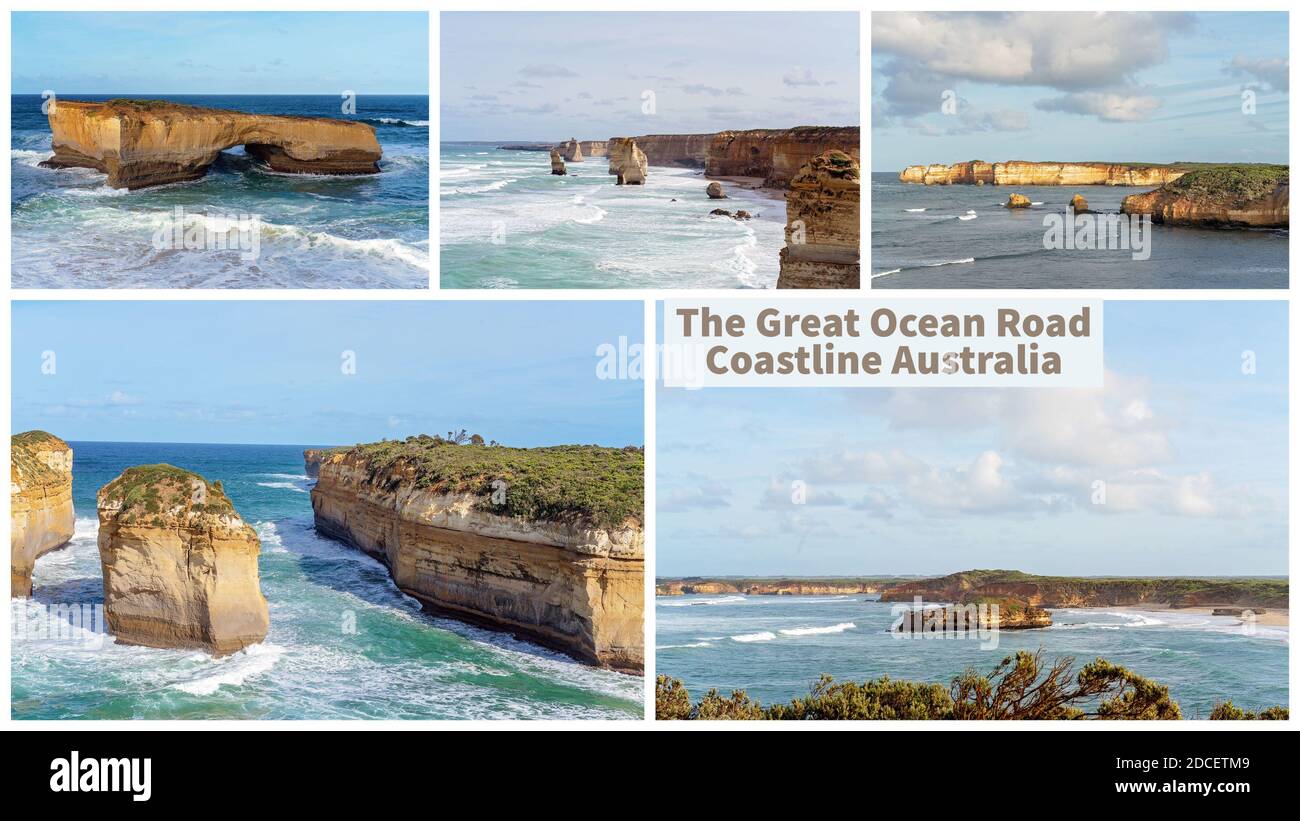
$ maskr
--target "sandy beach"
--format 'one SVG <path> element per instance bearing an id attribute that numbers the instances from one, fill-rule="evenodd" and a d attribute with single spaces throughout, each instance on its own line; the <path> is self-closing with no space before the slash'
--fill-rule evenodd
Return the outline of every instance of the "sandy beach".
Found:
<path id="1" fill-rule="evenodd" d="M 1091 609 L 1120 610 L 1139 612 L 1150 612 L 1173 611 L 1180 613 L 1203 615 L 1213 615 L 1216 608 L 1212 607 L 1193 607 L 1175 608 L 1164 605 L 1144 605 L 1129 607 L 1100 607 Z M 1280 627 L 1289 629 L 1289 609 L 1266 608 L 1261 611 L 1256 611 L 1255 621 L 1257 625 L 1264 626 Z M 1244 611 L 1249 608 L 1239 608 Z"/>

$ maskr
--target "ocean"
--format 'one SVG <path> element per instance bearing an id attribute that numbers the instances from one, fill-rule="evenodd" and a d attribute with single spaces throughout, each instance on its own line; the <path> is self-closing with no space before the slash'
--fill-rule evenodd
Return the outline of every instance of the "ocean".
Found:
<path id="1" fill-rule="evenodd" d="M 37 95 L 12 95 L 12 272 L 14 288 L 428 288 L 429 276 L 429 127 L 427 96 L 364 96 L 357 98 L 357 116 L 342 116 L 337 96 L 171 95 L 164 98 L 181 103 L 257 113 L 356 119 L 374 125 L 383 153 L 379 175 L 344 177 L 284 174 L 267 171 L 237 147 L 222 153 L 203 179 L 131 192 L 107 187 L 104 175 L 89 169 L 46 170 L 37 164 L 52 155 L 51 130 Z M 152 241 L 157 227 L 173 217 L 178 206 L 212 226 L 215 219 L 258 214 L 262 223 L 259 258 L 244 260 L 237 250 L 158 250 Z M 67 99 L 100 101 L 123 95 L 68 95 Z"/>
<path id="2" fill-rule="evenodd" d="M 777 280 L 786 219 L 785 199 L 723 183 L 728 199 L 712 201 L 705 196 L 706 181 L 701 170 L 651 166 L 644 186 L 617 186 L 607 171 L 607 157 L 595 157 L 568 165 L 568 175 L 552 176 L 548 151 L 506 151 L 488 144 L 442 143 L 439 172 L 440 276 L 443 288 L 774 288 Z M 754 217 L 746 222 L 709 214 L 714 208 L 749 211 Z"/>
<path id="3" fill-rule="evenodd" d="M 879 602 L 877 596 L 693 596 L 657 598 L 656 672 L 683 680 L 695 702 L 713 687 L 728 696 L 733 689 L 743 689 L 766 704 L 805 695 L 823 672 L 841 680 L 863 681 L 887 675 L 892 678 L 948 684 L 969 666 L 987 675 L 1001 659 L 1020 650 L 1044 650 L 1045 657 L 1072 656 L 1080 666 L 1100 656 L 1169 687 L 1185 718 L 1206 717 L 1218 701 L 1232 700 L 1239 707 L 1254 709 L 1288 703 L 1288 628 L 1255 626 L 1255 635 L 1244 635 L 1236 619 L 1176 611 L 1146 612 L 1118 609 L 1052 610 L 1054 625 L 1047 629 L 1001 632 L 997 649 L 981 649 L 978 640 L 903 638 L 888 632 L 893 604 Z"/>
<path id="4" fill-rule="evenodd" d="M 1134 260 L 1130 250 L 1044 250 L 1044 216 L 1049 213 L 1063 214 L 1074 193 L 1082 193 L 1093 210 L 1118 213 L 1123 197 L 1152 188 L 1096 186 L 929 186 L 901 183 L 896 172 L 872 172 L 871 288 L 1288 288 L 1288 230 L 1201 229 L 1153 226 L 1149 260 Z M 1026 195 L 1036 204 L 1028 209 L 1009 209 L 1003 206 L 1012 192 Z"/>
<path id="5" fill-rule="evenodd" d="M 12 667 L 12 718 L 18 719 L 633 719 L 642 716 L 642 679 L 590 667 L 507 635 L 424 614 L 415 600 L 397 591 L 381 563 L 341 543 L 319 537 L 313 529 L 308 480 L 300 446 L 70 442 L 74 452 L 74 505 L 77 513 L 76 536 L 68 547 L 36 560 L 33 601 L 14 600 L 15 619 L 40 616 L 42 604 L 102 604 L 102 578 L 96 543 L 95 492 L 129 465 L 167 462 L 221 481 L 241 516 L 260 533 L 260 586 L 270 605 L 270 630 L 264 642 L 218 660 L 195 650 L 167 650 L 117 645 L 110 636 L 79 631 L 73 639 L 14 639 Z M 355 631 L 343 628 L 353 618 Z"/>

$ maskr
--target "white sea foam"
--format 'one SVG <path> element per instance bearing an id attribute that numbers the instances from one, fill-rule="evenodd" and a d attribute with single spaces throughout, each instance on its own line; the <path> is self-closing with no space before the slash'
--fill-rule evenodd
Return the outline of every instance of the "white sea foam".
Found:
<path id="1" fill-rule="evenodd" d="M 966 221 L 973 220 L 977 218 L 977 214 L 972 213 L 960 216 L 957 218 L 962 221 Z"/>
<path id="2" fill-rule="evenodd" d="M 834 625 L 815 627 L 807 627 L 780 629 L 778 632 L 782 635 L 795 637 L 801 636 L 841 633 L 856 628 L 856 624 L 851 622 L 846 622 Z"/>
<path id="3" fill-rule="evenodd" d="M 745 600 L 744 596 L 734 595 L 707 599 L 680 600 L 670 601 L 658 601 L 659 606 L 668 607 L 681 607 L 700 606 L 723 605 L 739 603 L 743 603 Z"/>
<path id="4" fill-rule="evenodd" d="M 304 493 L 308 492 L 306 488 L 292 482 L 257 482 L 258 486 L 276 489 L 286 489 Z"/>
<path id="5" fill-rule="evenodd" d="M 704 641 L 677 645 L 661 645 L 656 647 L 656 650 L 683 649 L 688 649 L 709 647 L 713 646 L 711 642 L 702 642 Z"/>
<path id="6" fill-rule="evenodd" d="M 228 656 L 212 660 L 197 674 L 185 679 L 172 682 L 169 687 L 200 696 L 212 695 L 222 687 L 239 687 L 247 681 L 269 671 L 285 652 L 285 647 L 271 644 L 255 644 Z"/>
<path id="7" fill-rule="evenodd" d="M 872 275 L 872 279 L 880 278 L 892 275 L 898 273 L 903 269 L 899 268 L 896 268 L 890 270 L 878 273 Z"/>
<path id="8" fill-rule="evenodd" d="M 957 264 L 967 264 L 975 262 L 975 258 L 965 258 L 956 260 L 944 261 L 933 263 L 929 263 L 924 267 L 938 267 Z"/>
<path id="9" fill-rule="evenodd" d="M 928 209 L 924 208 L 909 208 L 903 210 L 909 213 L 917 213 L 924 212 Z"/>
<path id="10" fill-rule="evenodd" d="M 729 636 L 732 641 L 743 643 L 762 642 L 774 640 L 777 636 L 769 630 L 755 633 L 737 635 Z"/>

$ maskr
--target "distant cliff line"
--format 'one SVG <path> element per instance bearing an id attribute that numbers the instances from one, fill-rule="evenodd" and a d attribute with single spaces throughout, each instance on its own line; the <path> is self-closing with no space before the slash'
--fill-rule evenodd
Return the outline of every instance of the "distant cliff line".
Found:
<path id="1" fill-rule="evenodd" d="M 656 595 L 667 596 L 695 594 L 790 595 L 847 595 L 880 593 L 882 601 L 911 601 L 917 597 L 930 602 L 958 602 L 989 597 L 1010 598 L 1041 608 L 1153 605 L 1176 607 L 1226 606 L 1287 609 L 1289 585 L 1287 579 L 1251 577 L 1075 577 L 1041 576 L 1010 570 L 971 570 L 933 578 L 898 576 L 862 577 L 777 577 L 763 578 L 715 577 L 665 578 L 656 580 Z"/>
<path id="2" fill-rule="evenodd" d="M 1038 162 L 1014 160 L 990 163 L 979 159 L 950 165 L 938 164 L 908 166 L 898 175 L 901 182 L 928 185 L 1066 185 L 1149 186 L 1172 182 L 1194 168 L 1195 163 L 1158 164 L 1108 163 L 1102 162 Z"/>
<path id="3" fill-rule="evenodd" d="M 643 151 L 650 166 L 695 168 L 704 170 L 706 177 L 750 177 L 762 179 L 764 187 L 785 188 L 803 165 L 828 150 L 839 150 L 860 162 L 860 126 L 801 126 L 784 129 L 725 130 L 718 132 L 691 134 L 653 134 L 630 137 L 611 137 L 605 140 L 572 140 L 556 143 L 513 143 L 501 145 L 501 149 L 548 151 L 558 148 L 566 162 L 581 162 L 584 158 L 605 156 L 608 144 L 615 141 L 631 139 Z"/>

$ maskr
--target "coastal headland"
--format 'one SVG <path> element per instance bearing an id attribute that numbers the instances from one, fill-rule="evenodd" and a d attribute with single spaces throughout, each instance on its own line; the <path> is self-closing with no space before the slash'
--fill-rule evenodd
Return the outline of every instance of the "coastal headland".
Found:
<path id="1" fill-rule="evenodd" d="M 304 454 L 306 463 L 319 476 L 311 494 L 317 532 L 356 547 L 384 563 L 397 586 L 433 612 L 518 635 L 562 651 L 587 663 L 633 674 L 643 671 L 644 532 L 642 523 L 644 455 L 637 449 L 568 446 L 524 449 L 422 436 Z"/>
<path id="2" fill-rule="evenodd" d="M 329 118 L 264 115 L 187 105 L 157 100 L 116 99 L 105 102 L 59 100 L 47 110 L 55 155 L 41 164 L 52 169 L 86 167 L 108 174 L 108 186 L 132 190 L 202 178 L 222 151 L 240 145 L 252 156 L 276 172 L 296 174 L 353 175 L 378 173 L 382 153 L 373 125 Z"/>

